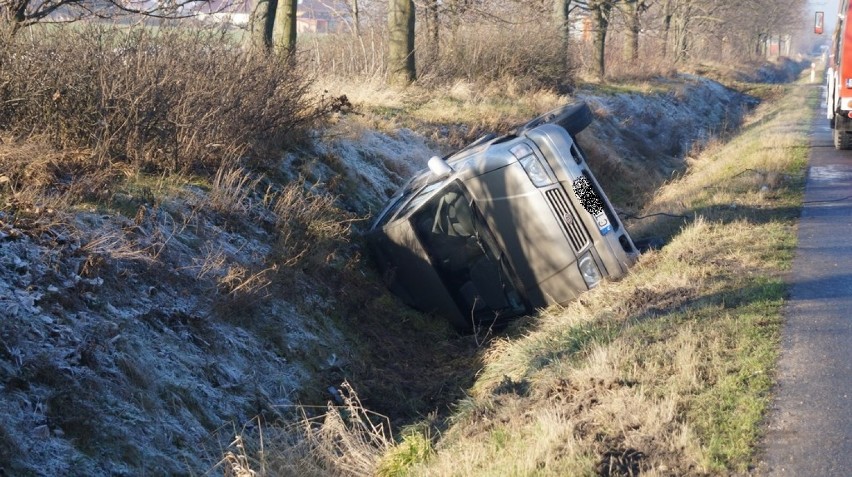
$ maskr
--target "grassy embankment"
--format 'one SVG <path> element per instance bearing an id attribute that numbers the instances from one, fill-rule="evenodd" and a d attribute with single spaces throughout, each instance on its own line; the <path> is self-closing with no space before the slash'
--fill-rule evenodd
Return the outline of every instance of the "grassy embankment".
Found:
<path id="1" fill-rule="evenodd" d="M 647 213 L 664 212 L 687 218 L 657 217 L 651 222 L 632 225 L 640 233 L 650 230 L 668 240 L 662 250 L 646 253 L 626 280 L 603 285 L 570 306 L 545 310 L 528 324 L 493 342 L 485 354 L 483 367 L 467 398 L 459 402 L 447 428 L 413 427 L 402 441 L 385 454 L 379 472 L 388 475 L 625 475 L 641 470 L 644 475 L 730 474 L 747 472 L 752 465 L 772 387 L 786 287 L 783 278 L 790 266 L 795 246 L 795 227 L 801 200 L 807 149 L 806 134 L 817 89 L 792 84 L 785 95 L 758 108 L 741 133 L 727 143 L 712 144 L 690 162 L 686 174 L 662 187 L 645 209 Z"/>

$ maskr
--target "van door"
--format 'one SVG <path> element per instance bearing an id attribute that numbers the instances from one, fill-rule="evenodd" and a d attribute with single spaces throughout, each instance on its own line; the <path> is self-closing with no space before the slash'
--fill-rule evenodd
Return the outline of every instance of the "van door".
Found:
<path id="1" fill-rule="evenodd" d="M 449 292 L 456 302 L 463 316 L 469 317 L 472 325 L 491 324 L 528 312 L 528 308 L 511 278 L 512 274 L 492 236 L 472 205 L 469 193 L 457 182 L 453 182 L 432 197 L 429 202 L 411 217 L 413 227 Z"/>

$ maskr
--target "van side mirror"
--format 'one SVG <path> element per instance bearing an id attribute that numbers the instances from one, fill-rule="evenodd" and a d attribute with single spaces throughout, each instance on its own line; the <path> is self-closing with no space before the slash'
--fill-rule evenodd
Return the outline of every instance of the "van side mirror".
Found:
<path id="1" fill-rule="evenodd" d="M 454 172 L 451 166 L 450 166 L 441 158 L 437 156 L 433 156 L 433 157 L 429 159 L 427 164 L 430 170 L 433 174 L 439 178 L 443 178 L 448 176 Z"/>

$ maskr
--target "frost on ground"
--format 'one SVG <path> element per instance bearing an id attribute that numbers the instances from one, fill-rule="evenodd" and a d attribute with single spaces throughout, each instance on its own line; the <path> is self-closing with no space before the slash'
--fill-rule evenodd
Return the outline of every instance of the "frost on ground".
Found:
<path id="1" fill-rule="evenodd" d="M 436 154 L 434 147 L 430 146 L 424 136 L 403 128 L 391 133 L 368 129 L 357 123 L 343 121 L 317 134 L 314 140 L 314 150 L 309 159 L 303 155 L 292 153 L 286 156 L 281 169 L 293 178 L 300 175 L 323 190 L 345 192 L 343 199 L 345 206 L 360 213 L 376 212 L 375 207 L 380 206 L 398 187 L 418 170 L 424 168 L 429 157 Z M 342 184 L 346 187 L 332 187 Z"/>
<path id="2" fill-rule="evenodd" d="M 435 343 L 387 343 L 390 326 L 377 330 L 381 343 L 357 343 L 343 332 L 334 317 L 350 315 L 339 297 L 357 294 L 364 284 L 344 281 L 345 273 L 366 277 L 356 244 L 341 240 L 336 251 L 315 248 L 329 230 L 313 230 L 306 253 L 295 258 L 289 250 L 292 238 L 273 206 L 268 182 L 226 170 L 211 190 L 189 185 L 153 202 L 130 193 L 114 194 L 111 201 L 134 205 L 127 217 L 116 211 L 54 211 L 43 207 L 7 206 L 0 218 L 0 474 L 65 475 L 130 475 L 203 474 L 221 458 L 221 450 L 243 425 L 259 414 L 268 420 L 289 420 L 307 388 L 326 390 L 329 376 L 346 377 L 351 363 L 358 361 L 363 368 L 376 366 L 371 387 L 388 372 L 415 374 L 420 382 L 396 383 L 397 393 L 420 393 L 399 400 L 399 406 L 422 405 L 406 412 L 432 412 L 438 395 L 459 389 L 447 376 L 459 372 L 458 356 Z M 700 78 L 686 78 L 671 86 L 672 93 L 648 96 L 637 94 L 582 98 L 593 104 L 597 120 L 582 143 L 600 148 L 593 160 L 607 155 L 627 169 L 648 167 L 664 176 L 680 166 L 691 145 L 738 123 L 748 102 L 743 96 Z M 443 146 L 428 143 L 433 131 L 378 132 L 346 117 L 314 136 L 310 150 L 288 153 L 279 169 L 289 179 L 304 181 L 309 192 L 334 196 L 340 207 L 365 220 L 380 208 L 387 197 Z M 13 200 L 15 194 L 8 183 L 0 183 L 0 199 Z M 406 348 L 418 363 L 396 362 Z M 387 363 L 368 362 L 371 351 Z M 296 213 L 296 222 L 311 214 L 310 209 Z M 322 266 L 323 273 L 311 275 L 311 265 Z M 605 184 L 620 180 L 616 173 Z"/>
<path id="3" fill-rule="evenodd" d="M 62 212 L 35 206 L 17 206 L 0 213 L 0 455 L 0 473 L 44 475 L 162 475 L 206 472 L 221 458 L 221 451 L 244 424 L 261 414 L 268 420 L 292 420 L 306 385 L 321 390 L 340 383 L 324 376 L 339 376 L 353 354 L 331 316 L 337 304 L 334 296 L 299 268 L 315 262 L 331 270 L 346 266 L 351 250 L 315 257 L 317 245 L 300 243 L 304 253 L 287 249 L 300 244 L 289 231 L 279 231 L 282 213 L 296 222 L 322 210 L 273 210 L 276 195 L 237 169 L 219 173 L 210 191 L 188 184 L 175 194 L 152 202 L 128 193 L 116 193 L 112 203 L 132 204 L 133 218 L 114 212 Z M 338 201 L 365 217 L 413 172 L 432 152 L 421 137 L 408 130 L 387 134 L 343 124 L 318 134 L 313 150 L 287 156 L 281 167 L 295 179 L 301 174 L 313 193 L 347 194 Z M 330 232 L 320 229 L 311 236 L 314 243 Z M 337 226 L 319 221 L 301 226 Z"/>
<path id="4" fill-rule="evenodd" d="M 758 103 L 755 99 L 730 89 L 716 82 L 692 75 L 681 75 L 669 81 L 668 92 L 649 95 L 628 93 L 599 97 L 584 97 L 596 112 L 596 120 L 590 128 L 596 138 L 607 138 L 606 143 L 599 146 L 611 149 L 625 166 L 642 168 L 645 172 L 668 177 L 675 171 L 683 169 L 685 157 L 693 147 L 699 147 L 712 138 L 737 128 L 741 123 L 745 114 Z"/>
<path id="5" fill-rule="evenodd" d="M 230 232 L 202 219 L 177 231 L 174 215 L 160 209 L 138 223 L 122 217 L 85 214 L 51 219 L 71 223 L 37 233 L 8 225 L 12 218 L 0 215 L 0 308 L 3 312 L 0 333 L 0 469 L 39 475 L 138 475 L 142 470 L 154 476 L 207 469 L 220 446 L 214 431 L 223 426 L 239 426 L 261 413 L 271 416 L 290 414 L 299 389 L 314 369 L 323 368 L 342 338 L 284 300 L 267 300 L 249 317 L 240 310 L 239 297 L 228 297 L 213 276 L 205 276 L 205 261 L 219 260 L 218 269 L 238 266 L 268 255 L 267 237 L 257 231 Z M 232 428 L 225 429 L 223 440 L 232 437 Z"/>

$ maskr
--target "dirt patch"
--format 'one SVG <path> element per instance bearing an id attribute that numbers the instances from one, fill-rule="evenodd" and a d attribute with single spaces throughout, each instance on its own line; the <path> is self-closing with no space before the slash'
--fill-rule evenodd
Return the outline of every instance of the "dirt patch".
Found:
<path id="1" fill-rule="evenodd" d="M 646 287 L 637 287 L 633 292 L 631 296 L 626 303 L 625 316 L 635 319 L 642 319 L 650 316 L 654 316 L 667 313 L 685 305 L 700 295 L 700 287 L 681 287 L 659 291 Z"/>
<path id="2" fill-rule="evenodd" d="M 643 452 L 630 448 L 626 449 L 612 449 L 605 451 L 597 467 L 598 474 L 602 477 L 638 477 L 641 472 L 642 463 L 646 456 Z"/>

